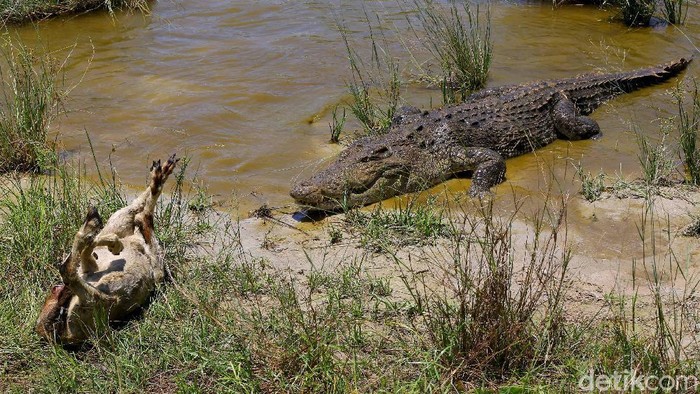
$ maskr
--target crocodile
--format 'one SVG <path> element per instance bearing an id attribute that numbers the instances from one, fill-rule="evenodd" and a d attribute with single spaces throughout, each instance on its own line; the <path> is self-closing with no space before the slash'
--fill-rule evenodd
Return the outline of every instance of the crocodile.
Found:
<path id="1" fill-rule="evenodd" d="M 510 85 L 486 89 L 468 96 L 462 103 L 432 110 L 423 111 L 413 107 L 405 107 L 398 111 L 388 131 L 384 134 L 360 138 L 352 143 L 325 169 L 294 185 L 290 193 L 297 203 L 313 211 L 335 211 L 374 203 L 397 195 L 424 190 L 454 177 L 471 174 L 472 180 L 468 192 L 471 197 L 479 197 L 489 193 L 490 188 L 504 181 L 506 168 L 505 159 L 528 153 L 551 143 L 557 139 L 578 140 L 590 138 L 600 134 L 599 125 L 587 115 L 613 97 L 664 81 L 676 75 L 686 68 L 692 59 L 682 59 L 658 66 L 617 73 L 589 73 L 572 78 L 540 81 L 518 85 Z"/>

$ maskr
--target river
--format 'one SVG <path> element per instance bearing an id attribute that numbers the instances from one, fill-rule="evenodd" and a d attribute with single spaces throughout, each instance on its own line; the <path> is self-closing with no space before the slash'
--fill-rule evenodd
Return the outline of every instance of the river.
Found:
<path id="1" fill-rule="evenodd" d="M 153 3 L 150 15 L 98 12 L 55 19 L 14 29 L 25 41 L 39 41 L 58 58 L 66 58 L 65 82 L 72 90 L 66 105 L 67 112 L 52 125 L 67 156 L 90 158 L 85 132 L 89 133 L 101 164 L 113 163 L 122 181 L 135 190 L 145 184 L 149 161 L 174 153 L 191 158 L 191 167 L 219 201 L 235 201 L 240 213 L 265 205 L 288 208 L 293 202 L 287 193 L 293 180 L 310 172 L 343 148 L 328 143 L 330 110 L 348 99 L 346 85 L 351 76 L 346 51 L 336 25 L 342 20 L 359 52 L 368 50 L 366 12 L 373 21 L 378 14 L 385 25 L 392 55 L 399 57 L 406 80 L 412 71 L 410 57 L 396 38 L 415 46 L 415 38 L 406 28 L 404 8 L 394 1 L 313 1 L 163 0 Z M 555 8 L 547 2 L 497 2 L 490 5 L 494 56 L 488 86 L 570 76 L 595 70 L 624 70 L 658 64 L 693 54 L 700 37 L 698 6 L 692 4 L 686 25 L 631 29 L 611 19 L 615 11 L 574 5 Z M 559 141 L 533 154 L 548 158 L 570 158 L 552 167 L 555 174 L 574 174 L 569 164 L 580 162 L 587 171 L 633 176 L 639 172 L 636 138 L 629 123 L 633 121 L 646 136 L 660 136 L 657 118 L 672 116 L 676 107 L 667 91 L 675 85 L 670 83 L 622 96 L 593 113 L 605 135 L 599 140 L 573 142 Z M 508 161 L 507 183 L 495 191 L 512 189 L 537 190 L 546 178 L 541 161 L 527 155 Z M 441 92 L 408 84 L 403 89 L 406 103 L 424 108 L 441 103 Z M 466 189 L 468 179 L 448 183 L 451 190 Z M 685 76 L 697 74 L 697 64 L 692 64 Z M 349 131 L 357 128 L 356 122 L 348 122 Z"/>

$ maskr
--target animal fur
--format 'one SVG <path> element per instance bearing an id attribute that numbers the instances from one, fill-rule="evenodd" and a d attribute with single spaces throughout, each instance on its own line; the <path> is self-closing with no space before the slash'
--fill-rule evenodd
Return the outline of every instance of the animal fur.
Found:
<path id="1" fill-rule="evenodd" d="M 158 284 L 164 280 L 165 272 L 162 249 L 154 234 L 153 217 L 156 204 L 165 182 L 174 169 L 178 160 L 173 154 L 164 165 L 159 161 L 152 163 L 150 183 L 146 190 L 129 205 L 115 212 L 103 228 L 103 222 L 95 208 L 90 208 L 84 223 L 75 236 L 70 254 L 59 267 L 63 283 L 52 287 L 46 299 L 37 321 L 36 330 L 39 335 L 48 340 L 66 344 L 78 344 L 84 342 L 101 327 L 100 322 L 114 323 L 124 320 L 143 307 Z"/>

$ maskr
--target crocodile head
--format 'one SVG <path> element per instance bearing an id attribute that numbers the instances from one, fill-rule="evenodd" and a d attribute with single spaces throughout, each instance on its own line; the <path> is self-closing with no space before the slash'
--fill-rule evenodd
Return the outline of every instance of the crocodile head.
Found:
<path id="1" fill-rule="evenodd" d="M 335 211 L 370 204 L 397 195 L 417 190 L 416 180 L 419 176 L 414 170 L 413 163 L 420 163 L 420 150 L 416 150 L 409 145 L 395 141 L 389 141 L 385 138 L 374 139 L 364 138 L 355 142 L 345 149 L 329 167 L 306 180 L 300 181 L 293 186 L 290 194 L 299 204 L 316 210 Z"/>

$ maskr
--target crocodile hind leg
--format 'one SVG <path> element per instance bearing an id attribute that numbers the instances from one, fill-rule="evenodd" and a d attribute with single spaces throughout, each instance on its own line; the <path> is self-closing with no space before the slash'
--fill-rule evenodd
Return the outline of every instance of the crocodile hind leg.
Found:
<path id="1" fill-rule="evenodd" d="M 555 98 L 556 102 L 552 110 L 552 114 L 555 127 L 559 136 L 565 139 L 572 140 L 576 140 L 587 139 L 600 133 L 600 128 L 596 121 L 589 117 L 585 116 L 578 116 L 575 104 L 563 93 L 558 93 Z"/>
<path id="2" fill-rule="evenodd" d="M 505 174 L 506 166 L 505 161 L 499 153 L 489 148 L 477 147 L 469 147 L 465 148 L 460 147 L 452 149 L 449 156 L 452 163 L 453 172 L 457 172 L 472 171 L 472 180 L 470 188 L 468 192 L 471 197 L 480 197 L 488 193 L 490 188 L 503 182 L 505 178 Z"/>

